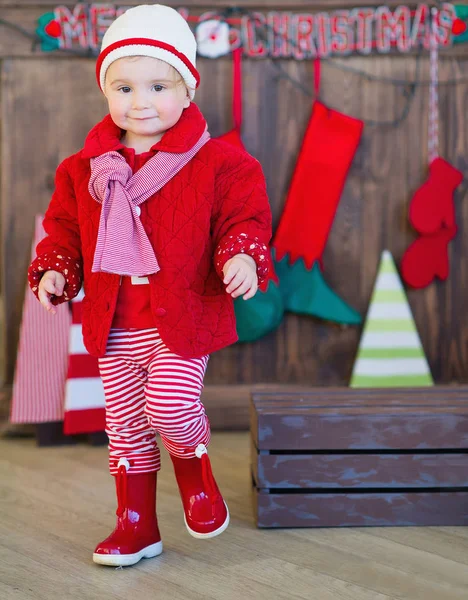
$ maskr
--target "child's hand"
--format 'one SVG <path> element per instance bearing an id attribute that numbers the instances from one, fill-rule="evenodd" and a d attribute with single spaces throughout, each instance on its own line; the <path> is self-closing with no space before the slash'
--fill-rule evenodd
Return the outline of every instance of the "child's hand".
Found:
<path id="1" fill-rule="evenodd" d="M 39 284 L 38 297 L 42 305 L 52 314 L 56 314 L 56 309 L 49 300 L 53 296 L 61 296 L 66 282 L 64 276 L 60 273 L 53 270 L 48 270 L 42 277 Z"/>
<path id="2" fill-rule="evenodd" d="M 251 256 L 244 254 L 237 254 L 225 263 L 223 270 L 224 276 L 223 283 L 227 285 L 226 292 L 230 294 L 234 298 L 244 294 L 243 299 L 247 300 L 253 297 L 257 291 L 258 285 L 257 269 L 255 261 Z"/>

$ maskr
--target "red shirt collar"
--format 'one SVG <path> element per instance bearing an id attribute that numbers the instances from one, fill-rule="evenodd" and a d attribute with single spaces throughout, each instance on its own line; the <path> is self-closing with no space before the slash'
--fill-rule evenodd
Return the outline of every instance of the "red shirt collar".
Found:
<path id="1" fill-rule="evenodd" d="M 198 140 L 206 128 L 206 122 L 201 112 L 195 104 L 191 103 L 189 107 L 184 110 L 178 122 L 171 128 L 165 132 L 161 140 L 152 146 L 149 152 L 164 151 L 164 152 L 181 153 L 188 151 Z M 113 121 L 109 113 L 105 118 L 90 130 L 80 155 L 84 158 L 93 158 L 109 151 L 129 150 L 121 142 L 123 131 Z"/>

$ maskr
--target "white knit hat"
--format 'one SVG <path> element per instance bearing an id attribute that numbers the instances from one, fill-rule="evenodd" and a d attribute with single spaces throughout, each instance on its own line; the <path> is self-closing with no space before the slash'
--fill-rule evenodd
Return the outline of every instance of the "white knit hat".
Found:
<path id="1" fill-rule="evenodd" d="M 110 26 L 103 37 L 101 48 L 96 67 L 96 75 L 100 88 L 104 90 L 106 72 L 110 65 L 119 58 L 131 56 L 147 56 L 160 59 L 174 67 L 180 74 L 186 83 L 191 99 L 194 97 L 195 89 L 199 85 L 200 77 L 196 67 L 196 40 L 186 20 L 175 10 L 167 6 L 155 4 L 156 5 L 141 5 L 129 9 L 115 20 Z"/>

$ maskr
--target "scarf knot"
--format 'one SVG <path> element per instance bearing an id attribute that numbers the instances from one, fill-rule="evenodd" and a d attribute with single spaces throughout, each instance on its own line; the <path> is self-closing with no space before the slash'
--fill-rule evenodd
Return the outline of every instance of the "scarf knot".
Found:
<path id="1" fill-rule="evenodd" d="M 89 186 L 91 194 L 97 201 L 103 203 L 109 190 L 109 186 L 110 182 L 116 182 L 124 187 L 132 176 L 132 171 L 125 159 L 119 152 L 112 151 L 103 154 L 94 159 Z"/>

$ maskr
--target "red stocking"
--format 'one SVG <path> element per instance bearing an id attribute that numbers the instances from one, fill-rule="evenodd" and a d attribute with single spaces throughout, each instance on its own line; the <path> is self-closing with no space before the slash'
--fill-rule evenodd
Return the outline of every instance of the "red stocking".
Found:
<path id="1" fill-rule="evenodd" d="M 415 288 L 423 288 L 430 284 L 437 277 L 442 280 L 447 279 L 449 272 L 448 244 L 455 236 L 458 228 L 454 226 L 450 228 L 441 228 L 436 234 L 421 236 L 410 245 L 404 254 L 401 265 L 401 270 L 402 276 L 407 284 Z"/>
<path id="2" fill-rule="evenodd" d="M 437 157 L 430 164 L 428 178 L 416 192 L 413 197 L 410 205 L 409 216 L 411 224 L 419 233 L 426 235 L 435 233 L 444 225 L 450 228 L 455 225 L 455 216 L 453 196 L 454 191 L 463 180 L 463 174 L 442 158 Z"/>
<path id="3" fill-rule="evenodd" d="M 337 295 L 324 280 L 319 264 L 334 218 L 346 177 L 362 134 L 363 122 L 328 108 L 317 100 L 315 100 L 287 197 L 284 210 L 273 243 L 275 250 L 279 279 L 286 310 L 298 314 L 304 314 L 342 323 L 356 324 L 361 320 L 359 314 Z M 318 97 L 320 77 L 320 62 L 317 58 L 315 62 L 315 96 Z"/>
<path id="4" fill-rule="evenodd" d="M 303 258 L 307 268 L 311 269 L 314 262 L 320 259 L 326 243 L 349 169 L 359 143 L 363 128 L 363 122 L 327 107 L 316 100 L 313 106 L 311 118 L 308 125 L 297 162 L 283 213 L 273 244 L 276 250 L 276 259 L 280 260 L 288 253 L 290 262 Z"/>

